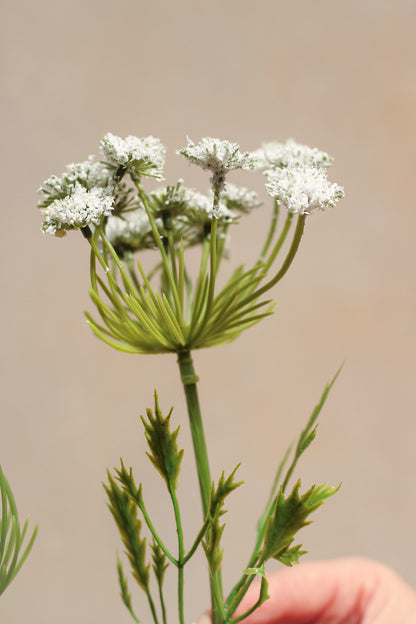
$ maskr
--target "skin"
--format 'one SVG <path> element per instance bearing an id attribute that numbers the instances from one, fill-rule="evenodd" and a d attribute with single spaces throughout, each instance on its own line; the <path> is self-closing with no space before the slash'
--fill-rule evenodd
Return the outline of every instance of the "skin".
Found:
<path id="1" fill-rule="evenodd" d="M 347 558 L 336 560 L 306 563 L 292 568 L 282 569 L 268 577 L 270 599 L 250 616 L 244 620 L 244 624 L 416 624 L 416 593 L 399 578 L 395 573 L 385 566 L 374 561 L 362 558 Z M 242 613 L 256 601 L 259 591 L 254 588 L 245 598 L 238 613 Z M 210 619 L 208 614 L 203 614 L 196 624 L 208 624 Z"/>

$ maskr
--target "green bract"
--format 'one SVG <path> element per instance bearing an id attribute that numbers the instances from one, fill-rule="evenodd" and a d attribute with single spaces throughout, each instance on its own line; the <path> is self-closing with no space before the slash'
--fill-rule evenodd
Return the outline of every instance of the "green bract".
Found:
<path id="1" fill-rule="evenodd" d="M 23 529 L 20 525 L 17 508 L 13 494 L 9 484 L 0 466 L 0 493 L 1 503 L 0 526 L 0 595 L 3 593 L 13 580 L 26 559 L 32 547 L 38 531 L 37 525 L 23 551 L 23 546 L 28 526 L 29 519 L 24 522 Z"/>

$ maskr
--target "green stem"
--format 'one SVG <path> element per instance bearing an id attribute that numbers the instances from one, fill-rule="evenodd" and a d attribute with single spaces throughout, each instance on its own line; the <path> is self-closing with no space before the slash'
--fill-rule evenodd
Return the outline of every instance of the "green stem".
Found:
<path id="1" fill-rule="evenodd" d="M 165 602 L 164 600 L 162 586 L 160 582 L 158 582 L 159 594 L 160 601 L 162 613 L 163 624 L 167 624 L 166 611 Z"/>
<path id="2" fill-rule="evenodd" d="M 265 263 L 264 270 L 267 273 L 269 269 L 272 265 L 281 248 L 283 245 L 291 226 L 293 219 L 293 213 L 288 212 L 283 228 L 279 237 L 268 259 Z"/>
<path id="3" fill-rule="evenodd" d="M 149 590 L 148 587 L 145 591 L 149 604 L 149 605 L 155 624 L 159 624 L 159 623 L 155 606 Z"/>
<path id="4" fill-rule="evenodd" d="M 173 506 L 175 518 L 178 540 L 178 607 L 180 624 L 184 624 L 184 548 L 183 533 L 179 507 L 178 501 L 176 496 L 174 483 L 170 481 L 169 484 L 169 491 Z"/>
<path id="5" fill-rule="evenodd" d="M 209 525 L 209 517 L 204 523 L 197 536 L 191 548 L 184 558 L 184 564 L 186 564 L 188 560 L 192 557 L 203 538 L 204 537 Z"/>
<path id="6" fill-rule="evenodd" d="M 190 351 L 186 350 L 178 353 L 178 363 L 180 371 L 181 379 L 184 389 L 187 405 L 193 444 L 198 475 L 202 505 L 204 520 L 208 512 L 210 500 L 211 480 L 207 451 L 197 389 L 197 382 L 199 379 L 196 375 Z"/>
<path id="7" fill-rule="evenodd" d="M 134 499 L 136 502 L 142 513 L 147 526 L 149 529 L 153 537 L 164 553 L 169 560 L 176 566 L 178 566 L 180 562 L 173 557 L 160 538 L 152 523 L 150 518 L 145 507 L 140 487 L 137 495 Z"/>
<path id="8" fill-rule="evenodd" d="M 152 213 L 151 205 L 149 204 L 149 200 L 138 181 L 136 181 L 135 184 L 140 198 L 145 208 L 152 230 L 155 241 L 161 255 L 164 269 L 168 280 L 177 315 L 178 321 L 183 329 L 185 323 L 183 317 L 183 310 L 180 302 L 177 284 L 174 278 L 167 254 L 162 243 L 159 231 Z"/>
<path id="9" fill-rule="evenodd" d="M 260 288 L 250 294 L 239 303 L 241 307 L 246 305 L 256 299 L 269 290 L 279 281 L 282 279 L 290 267 L 298 250 L 304 230 L 306 215 L 299 215 L 296 226 L 291 245 L 279 271 L 275 276 Z M 289 226 L 288 219 L 285 223 Z"/>
<path id="10" fill-rule="evenodd" d="M 265 259 L 273 238 L 274 234 L 276 230 L 279 213 L 279 205 L 276 199 L 274 202 L 274 206 L 272 219 L 267 237 L 262 250 L 258 260 L 258 264 L 262 264 Z"/>
<path id="11" fill-rule="evenodd" d="M 197 390 L 197 386 L 198 378 L 195 372 L 191 355 L 189 350 L 185 350 L 178 353 L 178 362 L 181 378 L 185 393 L 192 438 L 197 469 L 204 521 L 207 516 L 210 504 L 211 481 L 207 450 Z M 212 620 L 213 624 L 222 624 L 223 619 L 219 605 L 220 603 L 222 608 L 222 591 L 219 580 L 222 576 L 218 575 L 217 578 L 211 576 L 210 578 L 212 613 Z"/>

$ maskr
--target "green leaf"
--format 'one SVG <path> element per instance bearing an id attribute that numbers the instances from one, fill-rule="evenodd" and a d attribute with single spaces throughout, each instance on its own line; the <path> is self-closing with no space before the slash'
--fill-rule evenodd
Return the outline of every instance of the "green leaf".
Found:
<path id="1" fill-rule="evenodd" d="M 173 409 L 171 409 L 168 415 L 164 418 L 161 412 L 158 402 L 158 398 L 156 390 L 154 394 L 155 400 L 155 407 L 154 414 L 150 408 L 146 410 L 148 422 L 142 416 L 141 418 L 144 425 L 146 438 L 151 452 L 147 454 L 154 465 L 166 482 L 168 489 L 172 486 L 176 490 L 177 479 L 183 454 L 183 450 L 178 450 L 177 439 L 179 431 L 179 426 L 175 431 L 171 432 L 169 427 L 170 423 L 170 419 Z"/>
<path id="2" fill-rule="evenodd" d="M 299 558 L 309 552 L 305 550 L 300 550 L 302 546 L 298 545 L 294 547 L 289 549 L 288 549 L 276 558 L 283 564 L 290 567 L 294 565 L 299 563 Z"/>
<path id="3" fill-rule="evenodd" d="M 123 569 L 122 564 L 119 558 L 117 556 L 117 565 L 118 577 L 120 589 L 120 594 L 123 602 L 132 616 L 136 623 L 140 622 L 136 615 L 134 613 L 132 606 L 131 599 L 131 595 L 128 590 L 127 579 L 124 573 Z"/>
<path id="4" fill-rule="evenodd" d="M 223 551 L 220 547 L 220 543 L 225 525 L 220 525 L 219 520 L 222 515 L 227 512 L 223 508 L 224 500 L 229 494 L 243 483 L 234 481 L 235 474 L 240 464 L 238 464 L 231 474 L 226 479 L 223 471 L 216 488 L 212 483 L 210 499 L 209 515 L 208 516 L 209 524 L 205 535 L 205 539 L 202 543 L 210 568 L 211 574 L 215 575 L 220 568 L 222 560 Z"/>
<path id="5" fill-rule="evenodd" d="M 160 547 L 158 543 L 154 540 L 152 544 L 152 550 L 153 570 L 156 578 L 158 582 L 159 586 L 162 586 L 165 572 L 169 564 L 167 558 Z"/>
<path id="6" fill-rule="evenodd" d="M 236 624 L 246 618 L 265 602 L 270 598 L 268 593 L 268 589 L 269 585 L 266 577 L 264 569 L 256 567 L 254 568 L 250 567 L 242 571 L 243 574 L 250 575 L 257 575 L 261 576 L 261 581 L 259 597 L 256 603 L 249 609 L 241 615 L 237 617 L 230 620 L 231 624 Z"/>
<path id="7" fill-rule="evenodd" d="M 210 512 L 211 516 L 215 516 L 217 512 L 221 515 L 226 512 L 223 509 L 223 504 L 226 497 L 234 490 L 244 483 L 242 481 L 238 482 L 234 481 L 235 474 L 240 465 L 239 463 L 226 480 L 225 475 L 223 471 L 216 488 L 212 485 L 211 491 Z"/>
<path id="8" fill-rule="evenodd" d="M 222 513 L 218 506 L 215 515 L 210 517 L 210 523 L 206 534 L 206 538 L 202 543 L 209 565 L 211 576 L 215 576 L 220 569 L 223 555 L 223 550 L 220 549 L 220 544 L 225 525 L 220 525 L 219 519 Z"/>
<path id="9" fill-rule="evenodd" d="M 271 558 L 280 560 L 283 554 L 283 562 L 287 564 L 288 557 L 287 553 L 294 539 L 294 537 L 299 530 L 308 525 L 311 521 L 307 520 L 310 514 L 322 505 L 326 499 L 333 495 L 339 489 L 325 485 L 317 487 L 315 484 L 304 494 L 300 495 L 299 491 L 301 483 L 299 479 L 291 493 L 285 498 L 282 488 L 276 498 L 275 505 L 267 524 L 263 547 L 261 553 L 260 561 L 263 563 Z M 294 554 L 300 554 L 299 548 Z"/>
<path id="10" fill-rule="evenodd" d="M 13 580 L 24 563 L 30 552 L 36 537 L 38 530 L 38 526 L 36 526 L 26 546 L 23 551 L 23 545 L 28 527 L 28 518 L 22 528 L 19 521 L 18 511 L 12 490 L 0 466 L 0 573 L 0 595 L 3 593 Z"/>
<path id="11" fill-rule="evenodd" d="M 148 592 L 149 586 L 149 572 L 150 564 L 146 565 L 145 559 L 146 539 L 140 537 L 141 531 L 141 522 L 137 517 L 137 506 L 128 494 L 119 487 L 108 472 L 109 485 L 104 485 L 109 501 L 108 506 L 114 518 L 120 533 L 131 567 L 133 575 L 140 587 L 146 592 Z"/>
<path id="12" fill-rule="evenodd" d="M 300 434 L 296 447 L 293 460 L 290 465 L 282 484 L 282 490 L 285 491 L 289 481 L 300 458 L 305 451 L 309 446 L 316 436 L 317 428 L 316 421 L 325 403 L 330 391 L 342 369 L 342 365 L 336 373 L 331 381 L 326 385 L 318 403 L 315 407 L 305 427 Z"/>

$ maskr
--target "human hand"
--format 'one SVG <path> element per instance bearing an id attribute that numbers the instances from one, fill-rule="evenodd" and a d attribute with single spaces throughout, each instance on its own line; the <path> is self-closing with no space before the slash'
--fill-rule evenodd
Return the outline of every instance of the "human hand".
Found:
<path id="1" fill-rule="evenodd" d="M 392 570 L 377 562 L 362 558 L 347 558 L 336 560 L 306 563 L 295 567 L 282 569 L 268 577 L 270 599 L 245 620 L 243 624 L 416 624 L 416 593 L 408 586 Z M 254 588 L 247 595 L 237 612 L 243 613 L 256 601 L 258 592 Z M 209 618 L 205 613 L 196 624 L 206 624 Z"/>

